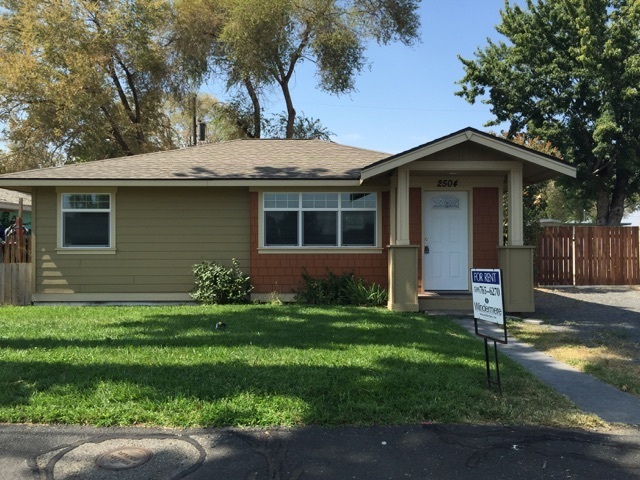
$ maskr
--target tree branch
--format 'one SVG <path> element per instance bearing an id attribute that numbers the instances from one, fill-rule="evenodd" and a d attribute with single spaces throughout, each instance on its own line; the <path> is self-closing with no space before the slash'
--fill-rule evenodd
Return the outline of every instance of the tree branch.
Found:
<path id="1" fill-rule="evenodd" d="M 120 146 L 126 155 L 133 155 L 132 151 L 129 147 L 126 141 L 120 132 L 118 126 L 113 120 L 106 107 L 102 106 L 100 108 L 104 114 L 108 121 L 111 127 L 111 132 L 113 137 Z"/>

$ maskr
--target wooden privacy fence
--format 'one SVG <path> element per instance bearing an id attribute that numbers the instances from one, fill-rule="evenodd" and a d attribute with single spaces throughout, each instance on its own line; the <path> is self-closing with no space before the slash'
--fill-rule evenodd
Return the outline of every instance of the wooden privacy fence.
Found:
<path id="1" fill-rule="evenodd" d="M 560 227 L 545 227 L 538 243 L 536 266 L 536 281 L 540 285 L 640 285 L 640 227 L 576 226 L 562 226 Z"/>
<path id="2" fill-rule="evenodd" d="M 31 277 L 32 267 L 30 255 L 29 240 L 21 229 L 16 232 L 9 234 L 6 239 L 0 250 L 2 254 L 2 260 L 0 264 L 0 304 L 23 305 L 27 305 L 31 303 Z"/>

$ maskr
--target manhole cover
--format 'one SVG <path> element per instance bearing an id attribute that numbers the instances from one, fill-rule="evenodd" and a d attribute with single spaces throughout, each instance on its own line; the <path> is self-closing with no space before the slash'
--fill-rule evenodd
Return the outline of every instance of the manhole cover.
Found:
<path id="1" fill-rule="evenodd" d="M 112 470 L 122 470 L 137 467 L 143 465 L 151 459 L 153 455 L 152 451 L 145 448 L 137 447 L 124 447 L 111 450 L 109 451 L 97 456 L 95 460 L 96 465 L 102 468 Z"/>

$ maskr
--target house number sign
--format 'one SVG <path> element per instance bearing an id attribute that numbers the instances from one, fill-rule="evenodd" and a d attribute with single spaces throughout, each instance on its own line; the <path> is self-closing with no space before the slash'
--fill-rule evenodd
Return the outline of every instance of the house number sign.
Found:
<path id="1" fill-rule="evenodd" d="M 457 187 L 458 185 L 458 180 L 456 179 L 438 179 L 437 182 L 437 188 L 446 188 Z"/>

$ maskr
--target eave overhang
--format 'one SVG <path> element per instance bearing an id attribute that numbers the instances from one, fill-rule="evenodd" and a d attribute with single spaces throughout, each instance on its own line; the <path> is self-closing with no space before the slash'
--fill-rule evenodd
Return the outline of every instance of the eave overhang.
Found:
<path id="1" fill-rule="evenodd" d="M 441 151 L 466 143 L 478 145 L 495 151 L 523 164 L 523 179 L 526 184 L 532 184 L 551 179 L 561 175 L 565 175 L 576 178 L 576 170 L 573 166 L 555 157 L 516 144 L 507 140 L 471 128 L 467 128 L 441 138 L 371 164 L 363 168 L 360 179 L 361 183 L 365 182 L 370 179 L 387 173 L 416 161 L 425 159 Z M 482 162 L 474 162 L 478 164 L 476 170 L 483 171 Z M 475 170 L 472 165 L 468 172 Z"/>

